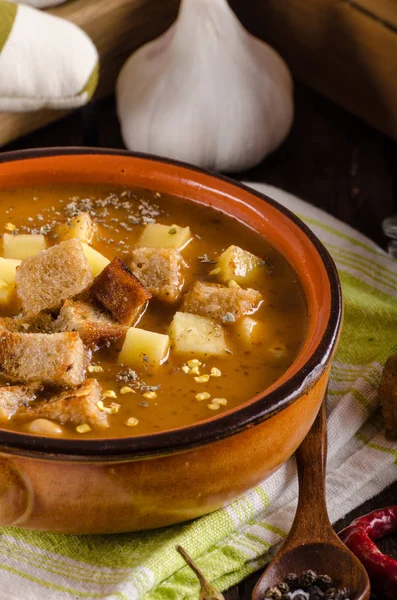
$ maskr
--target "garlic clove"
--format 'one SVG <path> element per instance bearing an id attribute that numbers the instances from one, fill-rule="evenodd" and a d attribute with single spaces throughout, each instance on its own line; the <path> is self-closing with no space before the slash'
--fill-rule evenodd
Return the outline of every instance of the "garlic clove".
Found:
<path id="1" fill-rule="evenodd" d="M 199 600 L 224 600 L 224 596 L 213 586 L 208 582 L 202 572 L 197 566 L 182 546 L 178 545 L 176 549 L 183 558 L 187 564 L 192 570 L 195 574 L 199 581 L 200 587 Z"/>
<path id="2" fill-rule="evenodd" d="M 293 119 L 293 103 L 292 80 L 288 67 L 277 53 L 265 43 L 254 37 L 245 30 L 225 0 L 182 0 L 180 11 L 176 22 L 164 35 L 142 47 L 130 57 L 119 75 L 116 90 L 118 112 L 124 141 L 128 149 L 161 155 L 195 164 L 201 167 L 223 171 L 239 171 L 254 166 L 279 145 L 288 133 Z"/>

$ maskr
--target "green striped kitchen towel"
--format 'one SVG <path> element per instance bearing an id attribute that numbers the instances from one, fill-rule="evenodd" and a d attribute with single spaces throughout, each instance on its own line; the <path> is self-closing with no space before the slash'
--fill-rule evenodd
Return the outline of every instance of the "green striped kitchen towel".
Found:
<path id="1" fill-rule="evenodd" d="M 267 563 L 276 545 L 282 541 L 292 521 L 297 493 L 294 461 L 291 460 L 260 486 L 225 508 L 197 520 L 156 531 L 110 536 L 67 536 L 35 533 L 9 528 L 0 530 L 0 600 L 74 600 L 82 598 L 116 600 L 190 600 L 198 597 L 197 581 L 175 550 L 176 543 L 183 545 L 213 582 L 223 591 Z M 280 190 L 259 184 L 252 186 L 281 202 L 302 218 L 326 245 L 336 261 L 342 281 L 345 303 L 345 314 L 342 338 L 333 366 L 330 384 L 328 411 L 329 450 L 327 488 L 331 520 L 335 521 L 394 481 L 397 475 L 397 443 L 385 440 L 377 398 L 377 387 L 385 359 L 397 349 L 397 263 L 362 235 L 332 217 Z"/>
<path id="2" fill-rule="evenodd" d="M 98 54 L 94 45 L 88 36 L 74 24 L 68 21 L 21 4 L 0 0 L 0 111 L 18 112 L 25 111 L 33 111 L 44 108 L 57 109 L 71 109 L 79 107 L 88 102 L 95 90 L 98 79 Z"/>

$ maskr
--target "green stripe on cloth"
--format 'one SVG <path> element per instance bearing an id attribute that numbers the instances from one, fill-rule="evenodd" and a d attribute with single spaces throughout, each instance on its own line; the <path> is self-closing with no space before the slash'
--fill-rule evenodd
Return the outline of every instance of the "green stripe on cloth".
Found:
<path id="1" fill-rule="evenodd" d="M 0 2 L 0 52 L 1 52 L 10 34 L 14 24 L 18 8 L 18 5 L 12 3 L 6 2 Z"/>
<path id="2" fill-rule="evenodd" d="M 297 491 L 294 462 L 290 461 L 274 475 L 255 489 L 225 508 L 196 520 L 155 531 L 109 536 L 67 536 L 39 533 L 9 528 L 0 529 L 0 588 L 9 600 L 20 600 L 29 585 L 29 600 L 76 600 L 85 598 L 115 600 L 191 600 L 198 597 L 198 582 L 175 550 L 176 543 L 184 546 L 207 576 L 221 590 L 228 588 L 267 563 L 288 531 L 295 511 Z M 377 388 L 384 360 L 392 353 L 397 351 L 397 264 L 367 240 L 313 208 L 276 190 L 266 191 L 283 202 L 295 212 L 299 212 L 325 244 L 335 260 L 340 274 L 345 304 L 345 313 L 341 340 L 331 372 L 330 391 L 328 406 L 328 476 L 327 483 L 328 505 L 333 521 L 375 494 L 396 479 L 397 444 L 385 440 L 377 395 Z M 354 491 L 349 485 L 354 480 Z"/>
<path id="3" fill-rule="evenodd" d="M 97 87 L 99 78 L 99 65 L 98 62 L 95 66 L 86 83 L 82 89 L 77 95 L 87 94 L 87 102 L 92 97 Z"/>

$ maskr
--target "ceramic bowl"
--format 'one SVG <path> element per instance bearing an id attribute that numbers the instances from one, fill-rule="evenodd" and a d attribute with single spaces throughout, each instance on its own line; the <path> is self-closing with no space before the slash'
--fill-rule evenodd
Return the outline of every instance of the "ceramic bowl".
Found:
<path id="1" fill-rule="evenodd" d="M 69 148 L 26 151 L 0 155 L 0 186 L 18 187 L 51 183 L 74 182 L 141 187 L 186 198 L 193 202 L 213 207 L 245 223 L 273 244 L 290 262 L 300 278 L 308 304 L 309 320 L 306 338 L 298 355 L 288 370 L 271 386 L 238 407 L 194 425 L 154 434 L 120 439 L 89 439 L 83 440 L 47 438 L 0 429 L 0 526 L 18 526 L 37 530 L 78 534 L 123 532 L 161 527 L 197 517 L 225 505 L 268 477 L 291 456 L 312 425 L 325 393 L 332 358 L 336 348 L 340 328 L 342 307 L 340 286 L 335 266 L 327 251 L 315 236 L 297 217 L 274 201 L 228 179 L 177 162 L 120 151 Z"/>

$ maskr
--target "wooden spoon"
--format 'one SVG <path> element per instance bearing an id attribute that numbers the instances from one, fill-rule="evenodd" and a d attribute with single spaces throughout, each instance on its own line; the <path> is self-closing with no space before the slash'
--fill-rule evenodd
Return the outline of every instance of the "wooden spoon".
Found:
<path id="1" fill-rule="evenodd" d="M 348 587 L 350 600 L 368 600 L 370 595 L 370 587 L 367 573 L 359 560 L 342 542 L 334 531 L 328 517 L 325 496 L 325 477 L 327 445 L 325 400 L 310 431 L 296 452 L 299 486 L 299 499 L 294 521 L 291 530 L 282 547 L 259 580 L 253 592 L 252 600 L 263 600 L 265 591 L 281 582 L 287 574 L 292 572 L 298 575 L 309 568 L 319 574 L 328 574 L 338 587 Z"/>

